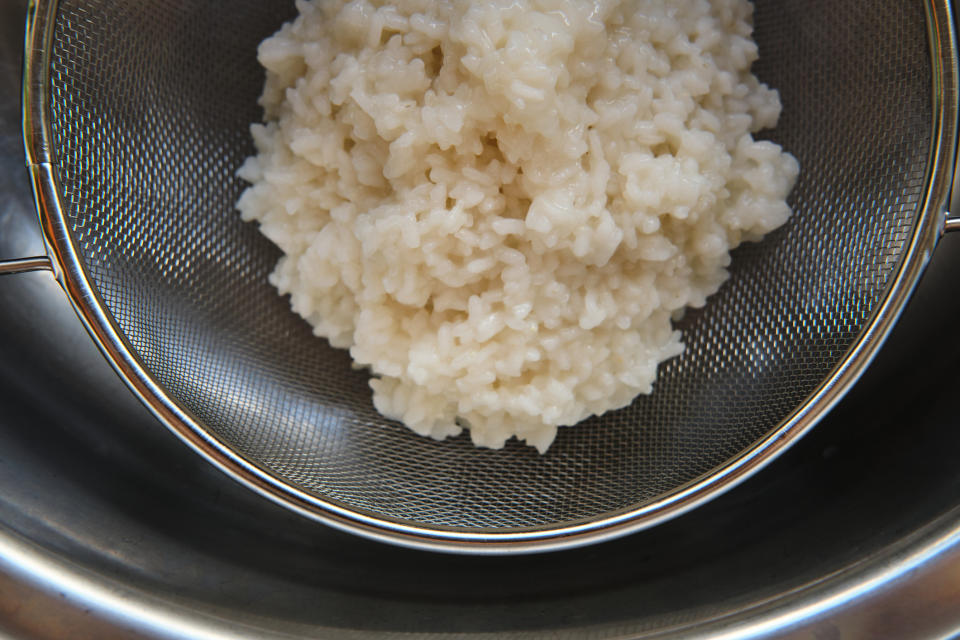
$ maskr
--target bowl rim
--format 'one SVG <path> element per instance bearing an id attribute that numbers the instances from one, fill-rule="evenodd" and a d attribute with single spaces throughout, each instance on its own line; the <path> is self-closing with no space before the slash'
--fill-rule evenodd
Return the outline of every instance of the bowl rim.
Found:
<path id="1" fill-rule="evenodd" d="M 710 638 L 737 640 L 768 638 L 790 629 L 801 634 L 828 623 L 831 628 L 857 627 L 859 623 L 887 614 L 883 604 L 885 594 L 896 596 L 912 586 L 922 589 L 929 574 L 954 575 L 960 565 L 960 507 L 955 507 L 912 532 L 863 558 L 855 559 L 827 575 L 771 597 L 762 598 L 730 610 L 713 610 L 677 626 L 651 628 L 626 621 L 573 628 L 543 629 L 524 632 L 525 637 L 580 638 L 584 636 L 630 638 Z M 280 619 L 249 615 L 231 616 L 227 610 L 196 605 L 119 580 L 43 546 L 0 523 L 0 576 L 8 576 L 17 585 L 27 585 L 47 595 L 49 606 L 42 608 L 45 623 L 74 619 L 72 611 L 81 610 L 85 618 L 151 638 L 258 639 L 277 635 L 285 638 L 314 637 L 322 628 L 328 637 L 371 636 L 365 632 L 292 623 L 287 625 Z M 960 625 L 955 615 L 948 623 Z"/>

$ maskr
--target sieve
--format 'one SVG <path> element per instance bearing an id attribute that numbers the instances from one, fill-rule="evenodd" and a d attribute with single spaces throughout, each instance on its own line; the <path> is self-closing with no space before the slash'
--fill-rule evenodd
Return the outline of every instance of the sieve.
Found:
<path id="1" fill-rule="evenodd" d="M 129 387 L 172 432 L 232 478 L 297 513 L 356 534 L 412 547 L 472 553 L 499 553 L 556 549 L 605 540 L 673 518 L 745 480 L 813 426 L 857 380 L 896 321 L 942 233 L 960 224 L 947 210 L 954 174 L 957 122 L 957 50 L 951 4 L 946 0 L 756 1 L 755 36 L 762 54 L 753 72 L 781 92 L 784 109 L 778 128 L 765 134 L 799 158 L 802 173 L 790 199 L 795 216 L 763 241 L 736 250 L 729 280 L 703 309 L 690 312 L 679 322 L 687 351 L 661 366 L 654 392 L 621 409 L 562 430 L 546 456 L 512 440 L 502 451 L 475 449 L 466 435 L 441 443 L 420 437 L 375 412 L 365 372 L 352 370 L 349 355 L 319 340 L 266 281 L 280 254 L 253 226 L 242 222 L 233 206 L 244 187 L 234 172 L 253 149 L 248 126 L 262 117 L 257 101 L 264 82 L 255 47 L 296 13 L 292 2 L 248 1 L 185 3 L 169 0 L 34 0 L 28 10 L 24 79 L 24 131 L 27 159 L 47 255 L 0 262 L 0 273 L 50 270 L 91 335 Z"/>

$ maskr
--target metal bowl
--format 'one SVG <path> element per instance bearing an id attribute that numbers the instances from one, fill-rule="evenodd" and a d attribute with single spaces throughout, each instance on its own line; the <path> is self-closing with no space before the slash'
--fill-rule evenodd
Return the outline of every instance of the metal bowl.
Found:
<path id="1" fill-rule="evenodd" d="M 366 541 L 306 521 L 241 488 L 184 448 L 131 396 L 94 347 L 55 282 L 45 273 L 0 279 L 0 619 L 0 630 L 19 638 L 130 638 L 363 637 L 468 633 L 481 637 L 760 637 L 791 632 L 800 637 L 940 637 L 960 631 L 960 427 L 952 398 L 960 384 L 960 341 L 952 340 L 960 310 L 953 279 L 960 270 L 960 237 L 944 238 L 913 301 L 872 368 L 854 391 L 805 439 L 757 476 L 708 505 L 654 529 L 589 548 L 525 557 L 456 557 L 401 549 Z M 23 3 L 8 0 L 0 8 L 0 258 L 35 254 L 41 251 L 19 139 L 19 65 Z"/>

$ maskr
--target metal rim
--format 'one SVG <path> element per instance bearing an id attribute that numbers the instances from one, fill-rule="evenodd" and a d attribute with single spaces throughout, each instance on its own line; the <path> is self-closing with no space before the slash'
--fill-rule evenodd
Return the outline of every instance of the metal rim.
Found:
<path id="1" fill-rule="evenodd" d="M 709 616 L 690 623 L 653 632 L 654 637 L 704 637 L 737 639 L 764 638 L 790 628 L 825 619 L 829 616 L 854 617 L 862 611 L 855 603 L 886 587 L 932 566 L 960 545 L 960 512 L 954 509 L 905 538 L 827 575 L 769 600 L 762 600 L 735 612 Z M 267 618 L 225 619 L 222 614 L 190 607 L 115 581 L 49 551 L 5 528 L 0 526 L 0 570 L 45 591 L 56 593 L 58 601 L 64 601 L 120 627 L 146 633 L 149 637 L 223 639 L 227 638 L 314 637 L 318 628 L 274 629 L 275 620 Z M 569 630 L 540 630 L 554 637 L 572 638 L 594 633 L 597 637 L 649 637 L 642 633 L 638 636 L 627 622 Z M 325 628 L 332 637 L 338 630 Z"/>
<path id="2" fill-rule="evenodd" d="M 88 332 L 130 389 L 168 429 L 210 462 L 237 481 L 273 501 L 314 520 L 364 537 L 415 548 L 477 554 L 495 554 L 557 550 L 594 543 L 635 532 L 679 515 L 727 491 L 767 465 L 809 429 L 846 394 L 873 359 L 901 313 L 945 227 L 944 209 L 952 186 L 958 116 L 957 41 L 949 4 L 944 0 L 929 0 L 925 4 L 933 74 L 933 141 L 925 181 L 925 196 L 920 217 L 885 297 L 866 328 L 839 365 L 791 416 L 748 450 L 712 474 L 640 508 L 627 510 L 584 523 L 542 531 L 478 532 L 426 528 L 372 517 L 295 489 L 247 461 L 204 431 L 197 419 L 175 401 L 151 375 L 122 334 L 88 276 L 68 228 L 55 168 L 49 113 L 49 59 L 58 0 L 31 0 L 27 16 L 23 92 L 24 138 L 29 169 L 46 247 L 56 276 Z"/>

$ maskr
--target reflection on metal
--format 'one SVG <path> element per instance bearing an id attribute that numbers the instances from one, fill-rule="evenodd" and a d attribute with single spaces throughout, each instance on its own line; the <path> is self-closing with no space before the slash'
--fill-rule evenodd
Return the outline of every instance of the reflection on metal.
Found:
<path id="1" fill-rule="evenodd" d="M 38 271 L 53 271 L 53 266 L 51 260 L 45 256 L 31 257 L 4 261 L 0 261 L 0 275 Z"/>

